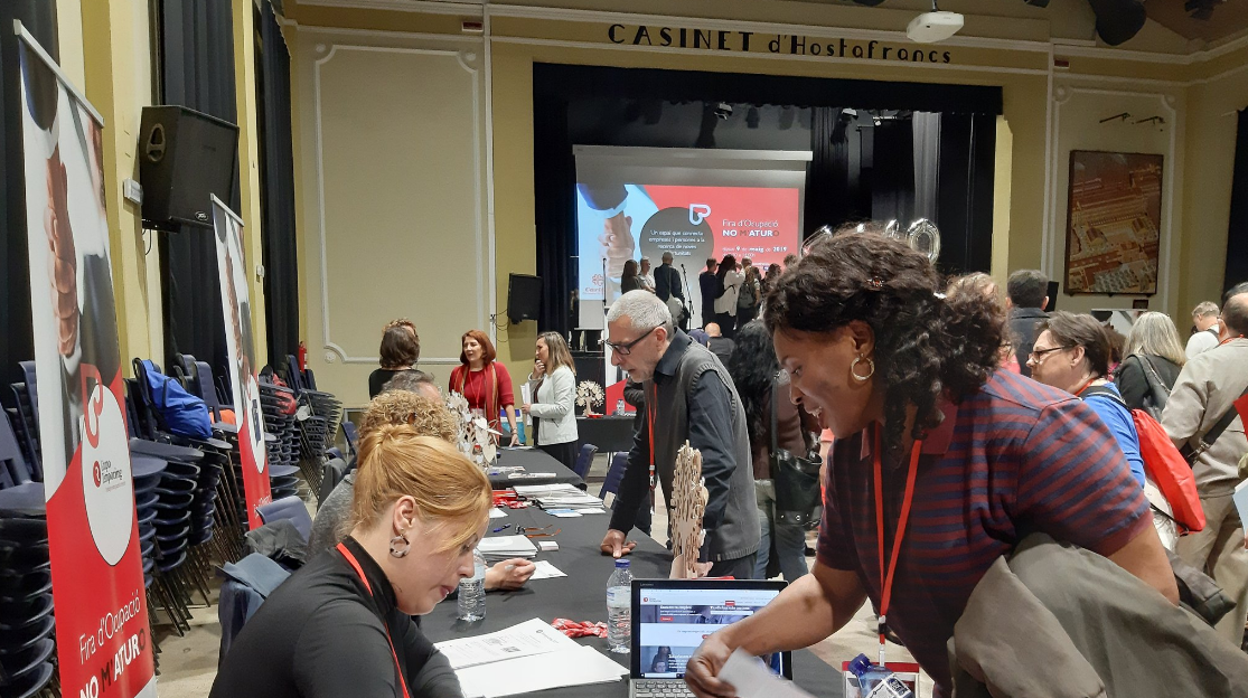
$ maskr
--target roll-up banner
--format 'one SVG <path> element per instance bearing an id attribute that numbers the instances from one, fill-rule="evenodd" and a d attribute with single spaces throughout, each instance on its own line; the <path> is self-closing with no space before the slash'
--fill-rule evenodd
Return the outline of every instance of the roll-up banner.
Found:
<path id="1" fill-rule="evenodd" d="M 97 697 L 156 696 L 152 647 L 139 540 L 110 261 L 103 164 L 103 120 L 19 22 L 20 92 L 34 346 L 38 385 L 37 395 L 60 676 L 65 695 Z"/>
<path id="2" fill-rule="evenodd" d="M 254 348 L 251 332 L 251 308 L 241 236 L 242 220 L 217 198 L 213 195 L 214 225 L 220 284 L 233 400 L 236 410 L 239 448 L 250 529 L 262 525 L 256 509 L 272 500 Z"/>

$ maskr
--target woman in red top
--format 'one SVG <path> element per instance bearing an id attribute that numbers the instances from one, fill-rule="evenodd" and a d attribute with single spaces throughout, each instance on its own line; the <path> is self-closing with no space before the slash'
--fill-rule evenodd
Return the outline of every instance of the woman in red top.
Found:
<path id="1" fill-rule="evenodd" d="M 482 411 L 492 428 L 500 429 L 499 411 L 504 409 L 511 431 L 511 446 L 518 445 L 519 440 L 516 422 L 512 382 L 506 366 L 496 361 L 496 351 L 486 334 L 479 330 L 470 330 L 462 336 L 461 366 L 452 370 L 448 390 L 462 394 L 467 400 L 471 409 Z"/>

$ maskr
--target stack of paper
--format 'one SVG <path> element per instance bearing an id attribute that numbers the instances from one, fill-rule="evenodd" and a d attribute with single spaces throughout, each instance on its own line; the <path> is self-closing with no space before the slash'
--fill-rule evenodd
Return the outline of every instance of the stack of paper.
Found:
<path id="1" fill-rule="evenodd" d="M 524 496 L 536 501 L 543 509 L 565 509 L 600 508 L 604 505 L 601 500 L 588 494 L 567 482 L 548 485 L 515 486 L 514 488 L 518 495 Z"/>
<path id="2" fill-rule="evenodd" d="M 507 629 L 484 635 L 446 641 L 437 644 L 455 669 L 465 696 L 469 698 L 493 698 L 561 687 L 618 681 L 626 672 L 624 668 L 591 647 L 579 645 L 540 619 L 533 619 Z"/>
<path id="3" fill-rule="evenodd" d="M 485 558 L 505 558 L 520 557 L 529 558 L 535 556 L 537 552 L 535 545 L 526 537 L 521 535 L 488 537 L 481 540 L 478 544 L 478 549 Z"/>

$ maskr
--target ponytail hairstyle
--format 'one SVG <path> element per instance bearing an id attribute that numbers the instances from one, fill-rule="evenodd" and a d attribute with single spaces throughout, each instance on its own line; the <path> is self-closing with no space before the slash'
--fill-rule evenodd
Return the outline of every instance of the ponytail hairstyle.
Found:
<path id="1" fill-rule="evenodd" d="M 870 231 L 856 233 L 852 227 L 814 243 L 803 258 L 782 274 L 767 292 L 764 317 L 770 333 L 790 331 L 826 334 L 857 320 L 868 324 L 874 335 L 875 378 L 885 393 L 883 442 L 893 464 L 901 462 L 907 408 L 911 405 L 918 409 L 910 436 L 921 440 L 944 419 L 937 403 L 943 394 L 956 402 L 978 390 L 996 369 L 1003 333 L 1003 316 L 993 300 L 980 293 L 959 293 L 944 297 L 942 279 L 926 256 L 903 243 Z"/>
<path id="2" fill-rule="evenodd" d="M 459 547 L 470 541 L 487 518 L 491 502 L 491 489 L 485 474 L 448 442 L 436 437 L 419 435 L 413 425 L 382 424 L 362 435 L 359 447 L 359 466 L 354 489 L 353 526 L 369 527 L 378 525 L 396 500 L 407 495 L 414 498 L 418 515 L 425 523 L 435 526 L 450 526 L 456 529 L 443 550 Z"/>

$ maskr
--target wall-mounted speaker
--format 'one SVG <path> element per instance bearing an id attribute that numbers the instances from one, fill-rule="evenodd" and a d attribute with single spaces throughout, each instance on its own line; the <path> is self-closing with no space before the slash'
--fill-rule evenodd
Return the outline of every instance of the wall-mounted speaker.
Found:
<path id="1" fill-rule="evenodd" d="M 507 315 L 511 323 L 516 323 L 526 320 L 537 320 L 540 311 L 541 293 L 542 286 L 540 277 L 513 273 L 509 275 Z"/>
<path id="2" fill-rule="evenodd" d="M 140 182 L 144 191 L 142 211 L 146 226 L 173 231 L 184 225 L 212 228 L 213 223 L 210 195 L 228 202 L 231 196 L 237 161 L 238 127 L 223 120 L 180 106 L 152 106 L 143 108 L 137 156 L 140 162 Z"/>

